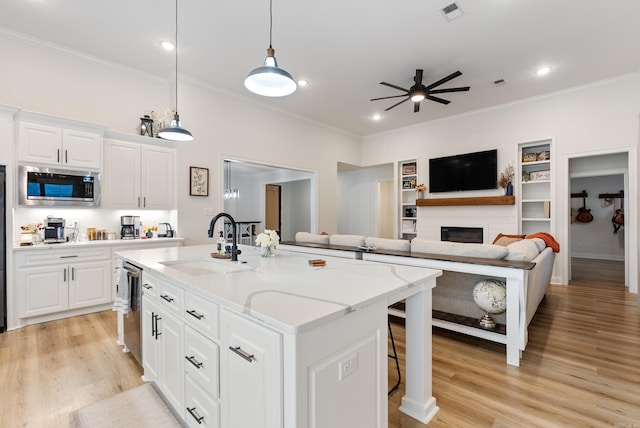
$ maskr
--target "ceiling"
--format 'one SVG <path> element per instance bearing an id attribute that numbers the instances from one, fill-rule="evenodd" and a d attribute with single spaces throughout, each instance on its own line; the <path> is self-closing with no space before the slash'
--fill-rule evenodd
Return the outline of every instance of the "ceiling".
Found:
<path id="1" fill-rule="evenodd" d="M 182 0 L 179 4 L 179 73 L 241 96 L 360 135 L 366 135 L 567 89 L 640 70 L 640 2 L 636 0 L 456 0 L 464 15 L 450 22 L 439 9 L 451 0 L 315 0 L 273 0 L 273 44 L 279 64 L 296 78 L 309 80 L 309 85 L 284 98 L 265 98 L 249 93 L 242 84 L 247 72 L 262 65 L 269 41 L 269 2 L 265 0 Z M 106 3 L 82 0 L 3 0 L 0 6 L 0 27 L 172 80 L 175 73 L 174 55 L 161 49 L 158 42 L 174 39 L 175 9 L 174 0 L 111 0 Z M 417 67 L 424 69 L 425 85 L 459 70 L 464 74 L 441 87 L 472 86 L 470 91 L 441 95 L 452 103 L 445 105 L 425 100 L 416 114 L 410 101 L 384 113 L 397 99 L 370 102 L 371 98 L 399 95 L 399 91 L 379 84 L 382 80 L 409 89 Z M 545 77 L 537 77 L 533 71 L 541 65 L 550 65 L 554 70 Z M 370 119 L 374 112 L 384 115 L 377 123 Z M 502 86 L 492 83 L 504 78 Z"/>

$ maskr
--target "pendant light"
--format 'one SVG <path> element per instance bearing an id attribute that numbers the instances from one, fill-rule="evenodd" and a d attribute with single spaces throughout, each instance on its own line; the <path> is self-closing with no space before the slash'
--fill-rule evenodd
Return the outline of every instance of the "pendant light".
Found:
<path id="1" fill-rule="evenodd" d="M 227 160 L 224 161 L 226 180 L 225 178 L 226 184 L 226 188 L 224 192 L 224 200 L 235 199 L 239 199 L 239 190 L 231 188 L 231 162 Z"/>
<path id="2" fill-rule="evenodd" d="M 175 141 L 180 141 L 180 142 L 193 140 L 192 134 L 187 130 L 181 127 L 181 123 L 178 112 L 178 36 L 178 0 L 176 0 L 175 3 L 175 59 L 175 69 L 176 89 L 175 93 L 176 97 L 176 111 L 169 127 L 160 130 L 157 134 L 159 138 Z"/>
<path id="3" fill-rule="evenodd" d="M 297 85 L 292 76 L 286 71 L 278 66 L 275 56 L 275 51 L 272 47 L 272 26 L 273 21 L 272 4 L 272 0 L 270 0 L 270 5 L 269 42 L 269 46 L 263 66 L 252 70 L 249 75 L 245 78 L 244 83 L 245 87 L 250 91 L 261 96 L 274 97 L 280 97 L 289 95 L 296 91 Z"/>

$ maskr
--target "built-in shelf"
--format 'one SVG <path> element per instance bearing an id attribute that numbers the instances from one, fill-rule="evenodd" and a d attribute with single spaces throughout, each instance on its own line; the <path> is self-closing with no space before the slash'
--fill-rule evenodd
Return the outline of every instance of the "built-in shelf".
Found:
<path id="1" fill-rule="evenodd" d="M 417 206 L 466 206 L 489 205 L 515 205 L 515 197 L 511 195 L 512 196 L 498 196 L 476 197 L 448 198 L 439 198 L 419 199 L 415 202 Z"/>

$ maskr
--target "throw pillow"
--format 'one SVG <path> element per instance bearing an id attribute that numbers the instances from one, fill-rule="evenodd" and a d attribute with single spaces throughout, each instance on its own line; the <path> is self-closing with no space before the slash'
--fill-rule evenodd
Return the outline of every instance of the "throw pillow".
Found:
<path id="1" fill-rule="evenodd" d="M 504 259 L 504 260 L 517 261 L 530 261 L 534 259 L 539 253 L 538 248 L 533 240 L 525 239 L 513 243 L 507 246 L 508 253 Z"/>
<path id="2" fill-rule="evenodd" d="M 507 246 L 512 243 L 515 242 L 519 241 L 525 238 L 525 235 L 510 235 L 499 233 L 494 240 L 492 244 L 497 245 Z"/>

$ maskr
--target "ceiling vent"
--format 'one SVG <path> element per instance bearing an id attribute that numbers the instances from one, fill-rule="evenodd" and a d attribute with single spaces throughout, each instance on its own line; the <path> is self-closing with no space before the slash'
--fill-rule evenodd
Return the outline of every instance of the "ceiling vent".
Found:
<path id="1" fill-rule="evenodd" d="M 463 10 L 460 7 L 456 2 L 452 2 L 440 8 L 441 11 L 446 18 L 451 21 L 460 17 L 464 14 Z"/>
<path id="2" fill-rule="evenodd" d="M 503 79 L 500 79 L 493 81 L 493 85 L 496 86 L 500 86 L 506 84 L 506 81 Z"/>

